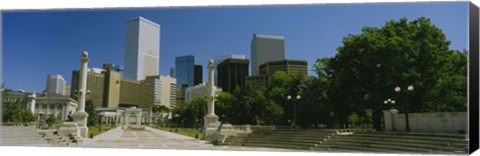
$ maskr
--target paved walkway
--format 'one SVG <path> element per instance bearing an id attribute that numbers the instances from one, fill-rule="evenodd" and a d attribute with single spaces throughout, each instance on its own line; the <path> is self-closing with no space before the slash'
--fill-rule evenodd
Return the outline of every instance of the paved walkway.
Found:
<path id="1" fill-rule="evenodd" d="M 96 136 L 92 139 L 87 139 L 83 145 L 80 146 L 85 147 L 113 148 L 135 148 L 158 149 L 178 149 L 187 150 L 191 149 L 200 150 L 231 150 L 266 151 L 294 151 L 296 150 L 282 149 L 270 148 L 252 147 L 230 146 L 217 146 L 205 141 L 200 140 L 190 137 L 156 129 L 148 127 L 144 130 L 129 130 L 131 129 L 124 130 L 119 127 L 108 131 Z"/>

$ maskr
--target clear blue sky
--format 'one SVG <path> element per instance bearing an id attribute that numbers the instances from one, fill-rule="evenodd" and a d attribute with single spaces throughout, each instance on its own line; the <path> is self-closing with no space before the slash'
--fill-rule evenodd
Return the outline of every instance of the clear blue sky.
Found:
<path id="1" fill-rule="evenodd" d="M 96 67 L 101 68 L 103 63 L 113 63 L 117 65 L 123 65 L 124 50 L 125 20 L 141 15 L 161 25 L 160 62 L 160 71 L 161 75 L 167 75 L 174 62 L 176 56 L 192 54 L 201 57 L 205 66 L 208 59 L 219 54 L 230 53 L 244 54 L 250 59 L 250 44 L 253 33 L 279 34 L 285 37 L 286 59 L 303 59 L 308 61 L 310 69 L 317 58 L 329 57 L 336 54 L 336 48 L 342 45 L 342 39 L 349 34 L 359 34 L 362 27 L 371 26 L 383 26 L 387 20 L 397 20 L 405 16 L 409 21 L 422 16 L 430 18 L 435 25 L 443 30 L 449 40 L 453 41 L 449 48 L 459 50 L 467 49 L 468 2 L 450 2 L 446 3 L 394 3 L 372 4 L 335 4 L 313 5 L 279 6 L 199 7 L 156 8 L 140 9 L 99 9 L 77 10 L 33 11 L 11 11 L 3 12 L 3 79 L 8 87 L 14 89 L 23 89 L 27 91 L 41 91 L 45 89 L 47 74 L 60 74 L 64 76 L 68 84 L 70 84 L 72 70 L 79 68 L 81 52 L 85 50 L 90 53 L 90 60 L 89 67 Z"/>

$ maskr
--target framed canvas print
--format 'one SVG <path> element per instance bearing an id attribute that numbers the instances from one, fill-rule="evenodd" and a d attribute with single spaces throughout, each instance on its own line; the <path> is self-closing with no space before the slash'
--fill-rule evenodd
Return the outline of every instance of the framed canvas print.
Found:
<path id="1" fill-rule="evenodd" d="M 170 150 L 291 152 L 322 154 L 353 153 L 467 155 L 478 149 L 479 27 L 478 5 L 468 1 L 406 2 L 295 4 L 192 6 L 156 6 L 136 7 L 41 9 L 1 9 L 1 94 L 0 145 L 8 147 L 39 147 L 69 149 L 139 149 Z"/>

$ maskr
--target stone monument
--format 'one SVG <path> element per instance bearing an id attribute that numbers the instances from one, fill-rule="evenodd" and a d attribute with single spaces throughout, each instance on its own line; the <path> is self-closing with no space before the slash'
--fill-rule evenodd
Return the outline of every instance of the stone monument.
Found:
<path id="1" fill-rule="evenodd" d="M 80 78 L 79 85 L 79 89 L 77 97 L 78 103 L 77 111 L 73 114 L 72 113 L 72 117 L 74 121 L 77 125 L 79 132 L 77 135 L 84 138 L 88 138 L 88 134 L 87 119 L 88 115 L 85 111 L 85 104 L 87 88 L 87 78 L 88 60 L 89 62 L 88 53 L 84 51 L 81 58 Z"/>
<path id="2" fill-rule="evenodd" d="M 217 136 L 216 138 L 215 134 L 217 131 L 220 124 L 219 120 L 218 122 L 219 117 L 215 114 L 214 110 L 215 104 L 215 96 L 214 75 L 214 71 L 213 73 L 214 68 L 214 64 L 213 60 L 209 60 L 208 67 L 208 72 L 207 93 L 207 99 L 208 105 L 207 103 L 208 110 L 208 114 L 204 116 L 203 138 L 204 140 L 211 141 L 216 141 Z"/>

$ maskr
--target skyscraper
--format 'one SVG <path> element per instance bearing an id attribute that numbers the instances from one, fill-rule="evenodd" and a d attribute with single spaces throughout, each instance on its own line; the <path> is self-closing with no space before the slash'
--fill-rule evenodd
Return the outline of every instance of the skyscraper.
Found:
<path id="1" fill-rule="evenodd" d="M 142 17 L 137 17 L 126 22 L 126 26 L 125 47 L 124 77 L 127 78 L 137 80 L 144 80 L 147 76 L 151 76 L 158 75 L 159 71 L 160 49 L 160 25 Z"/>
<path id="2" fill-rule="evenodd" d="M 47 93 L 48 94 L 65 95 L 66 82 L 63 77 L 63 76 L 56 74 L 49 74 L 47 77 L 46 89 L 45 89 Z"/>
<path id="3" fill-rule="evenodd" d="M 248 76 L 248 72 L 249 60 L 245 59 L 236 59 L 230 58 L 223 61 L 217 66 L 218 74 L 218 86 L 222 88 L 222 90 L 231 93 L 235 90 L 237 86 L 242 87 L 244 86 L 246 77 Z"/>
<path id="4" fill-rule="evenodd" d="M 215 78 L 214 79 L 215 83 L 214 83 L 217 87 L 218 85 L 218 64 L 219 64 L 225 60 L 230 58 L 239 59 L 245 59 L 245 55 L 229 53 L 221 55 L 220 55 L 213 57 L 214 62 L 215 66 L 214 75 Z M 248 71 L 247 69 L 247 73 L 248 75 Z"/>
<path id="5" fill-rule="evenodd" d="M 285 49 L 284 38 L 283 36 L 271 35 L 253 33 L 253 38 L 251 42 L 251 75 L 255 76 L 259 74 L 258 72 L 259 66 L 260 65 L 267 62 L 272 61 L 277 61 L 284 60 L 285 58 Z"/>
<path id="6" fill-rule="evenodd" d="M 202 83 L 202 75 L 203 77 L 202 70 L 203 66 L 201 65 L 200 61 L 197 57 L 190 55 L 186 55 L 188 56 L 180 56 L 175 58 L 175 77 L 177 80 L 177 88 L 181 88 L 182 84 L 186 84 L 190 87 L 197 85 L 201 83 Z"/>
<path id="7" fill-rule="evenodd" d="M 176 79 L 168 76 L 156 75 L 158 76 L 148 76 L 145 81 L 148 83 L 150 83 L 154 84 L 154 105 L 162 105 L 172 109 L 175 108 L 176 104 L 176 93 L 177 95 L 176 86 Z"/>

